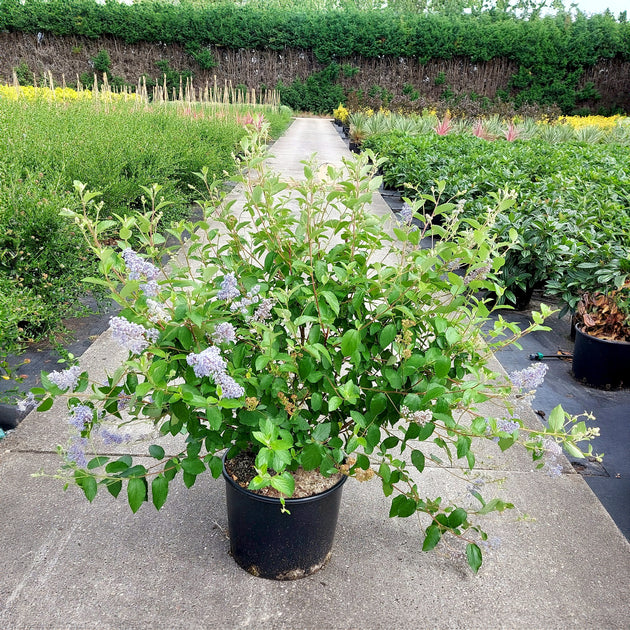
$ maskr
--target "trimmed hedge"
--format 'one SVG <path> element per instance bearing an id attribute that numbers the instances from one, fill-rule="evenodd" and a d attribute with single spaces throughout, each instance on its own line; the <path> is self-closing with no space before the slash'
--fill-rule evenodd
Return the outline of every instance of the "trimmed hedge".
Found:
<path id="1" fill-rule="evenodd" d="M 611 14 L 571 17 L 567 13 L 528 21 L 490 12 L 479 15 L 401 14 L 391 11 L 319 11 L 223 3 L 207 5 L 149 2 L 127 5 L 114 1 L 99 4 L 89 0 L 0 0 L 0 29 L 32 33 L 43 32 L 60 36 L 115 37 L 130 43 L 142 41 L 183 44 L 190 51 L 199 51 L 200 46 L 213 45 L 237 49 L 260 49 L 283 50 L 287 48 L 312 50 L 317 60 L 326 64 L 353 55 L 369 58 L 384 56 L 415 58 L 424 64 L 431 60 L 463 56 L 475 61 L 505 58 L 516 62 L 520 67 L 509 85 L 517 94 L 516 103 L 535 102 L 542 105 L 556 103 L 566 112 L 575 104 L 578 83 L 585 69 L 601 59 L 614 58 L 630 61 L 630 23 L 616 21 Z"/>

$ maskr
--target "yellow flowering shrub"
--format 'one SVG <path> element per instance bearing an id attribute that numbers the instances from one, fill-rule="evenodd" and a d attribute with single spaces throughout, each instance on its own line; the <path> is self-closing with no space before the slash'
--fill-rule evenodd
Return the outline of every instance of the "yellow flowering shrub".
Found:
<path id="1" fill-rule="evenodd" d="M 349 115 L 349 110 L 344 106 L 340 103 L 338 107 L 333 110 L 333 115 L 335 119 L 340 120 L 343 124 L 347 123 Z"/>
<path id="2" fill-rule="evenodd" d="M 116 93 L 109 91 L 101 91 L 94 93 L 90 90 L 77 91 L 71 88 L 65 87 L 57 87 L 53 89 L 46 87 L 20 86 L 16 86 L 5 84 L 0 84 L 0 97 L 12 100 L 22 100 L 31 101 L 42 100 L 68 102 L 73 101 L 90 101 L 97 97 L 102 100 L 113 102 L 135 100 L 142 98 L 138 95 L 125 93 Z"/>
<path id="3" fill-rule="evenodd" d="M 617 115 L 605 117 L 607 116 L 589 115 L 591 116 L 563 116 L 558 118 L 558 123 L 562 124 L 566 124 L 570 126 L 574 129 L 580 129 L 586 127 L 596 127 L 605 130 L 611 129 L 624 119 L 624 117 Z"/>

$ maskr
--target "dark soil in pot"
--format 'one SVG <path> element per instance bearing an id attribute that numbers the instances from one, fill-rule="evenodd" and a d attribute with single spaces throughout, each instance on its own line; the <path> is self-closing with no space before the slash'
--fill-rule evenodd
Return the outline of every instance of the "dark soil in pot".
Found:
<path id="1" fill-rule="evenodd" d="M 343 475 L 339 473 L 330 477 L 324 477 L 316 471 L 306 471 L 300 468 L 293 474 L 295 481 L 295 489 L 292 499 L 308 497 L 325 491 L 333 487 L 342 479 Z M 243 451 L 231 459 L 225 459 L 225 468 L 232 480 L 245 489 L 257 474 L 254 466 L 255 456 L 251 451 Z M 280 493 L 272 487 L 267 487 L 260 490 L 249 491 L 264 496 L 280 498 Z M 274 475 L 274 470 L 269 472 Z"/>

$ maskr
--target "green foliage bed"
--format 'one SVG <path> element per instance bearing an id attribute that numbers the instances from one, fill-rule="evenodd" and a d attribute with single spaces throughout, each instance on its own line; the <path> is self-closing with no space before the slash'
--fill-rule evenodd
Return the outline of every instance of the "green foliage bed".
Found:
<path id="1" fill-rule="evenodd" d="M 610 290 L 621 285 L 630 272 L 630 166 L 627 147 L 611 143 L 600 145 L 572 142 L 553 144 L 540 140 L 507 142 L 501 139 L 491 142 L 479 138 L 461 135 L 439 136 L 433 133 L 412 137 L 396 132 L 370 137 L 363 144 L 390 160 L 383 167 L 385 183 L 411 197 L 429 192 L 439 179 L 446 183 L 445 197 L 460 195 L 466 201 L 465 214 L 479 217 L 492 202 L 492 194 L 501 189 L 515 190 L 518 203 L 507 213 L 499 216 L 495 229 L 500 239 L 509 240 L 511 230 L 515 230 L 516 240 L 507 251 L 503 278 L 507 288 L 511 290 L 539 285 L 560 296 L 567 307 L 573 308 L 581 291 Z M 417 190 L 403 187 L 406 183 Z"/>
<path id="2" fill-rule="evenodd" d="M 142 208 L 142 188 L 157 182 L 163 186 L 162 194 L 173 204 L 165 207 L 163 223 L 188 215 L 194 195 L 190 187 L 195 173 L 205 166 L 220 179 L 233 170 L 233 151 L 245 131 L 232 117 L 205 118 L 180 115 L 174 105 L 170 110 L 158 107 L 143 109 L 122 103 L 100 108 L 90 103 L 18 102 L 3 98 L 0 102 L 0 275 L 0 354 L 14 351 L 27 340 L 44 336 L 56 327 L 62 319 L 84 309 L 81 302 L 87 288 L 81 279 L 90 273 L 94 261 L 76 228 L 59 214 L 63 207 L 76 208 L 73 181 L 82 181 L 91 190 L 102 191 L 104 218 Z M 276 133 L 289 123 L 287 112 L 273 116 Z"/>

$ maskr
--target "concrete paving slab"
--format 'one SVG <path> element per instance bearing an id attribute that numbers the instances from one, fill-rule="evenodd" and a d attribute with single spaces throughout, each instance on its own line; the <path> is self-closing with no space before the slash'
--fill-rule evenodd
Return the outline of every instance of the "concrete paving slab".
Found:
<path id="1" fill-rule="evenodd" d="M 468 570 L 460 549 L 443 548 L 423 554 L 416 519 L 388 519 L 389 504 L 376 481 L 360 484 L 352 479 L 345 487 L 333 557 L 322 571 L 296 582 L 275 582 L 252 577 L 230 559 L 223 483 L 202 475 L 188 491 L 181 482 L 172 486 L 168 502 L 159 513 L 147 503 L 133 516 L 125 502 L 100 493 L 90 506 L 76 487 L 63 494 L 59 480 L 31 475 L 42 469 L 53 473 L 58 464 L 53 445 L 65 440 L 65 418 L 32 413 L 0 445 L 0 628 L 19 629 L 50 628 L 233 628 L 377 630 L 395 628 L 629 628 L 627 595 L 630 587 L 630 546 L 581 476 L 569 471 L 554 480 L 536 471 L 518 455 L 483 453 L 488 460 L 476 472 L 497 495 L 514 503 L 515 509 L 484 521 L 492 546 L 477 577 Z M 422 478 L 422 493 L 467 501 L 470 478 L 460 479 L 450 470 L 428 467 Z M 329 121 L 310 119 L 294 123 L 282 142 L 289 143 L 294 132 L 302 139 L 308 136 L 336 148 L 323 158 L 338 161 L 345 149 Z M 103 369 L 115 360 L 114 347 L 106 334 L 81 359 Z M 288 159 L 296 161 L 313 153 L 312 145 L 303 146 Z M 538 422 L 532 412 L 527 422 Z"/>
<path id="2" fill-rule="evenodd" d="M 312 576 L 289 584 L 254 578 L 236 566 L 228 554 L 223 482 L 201 477 L 191 490 L 176 486 L 160 514 L 147 504 L 134 516 L 124 503 L 103 494 L 89 506 L 75 487 L 63 495 L 55 480 L 24 477 L 26 471 L 55 465 L 51 455 L 12 453 L 0 458 L 0 494 L 4 497 L 0 523 L 3 534 L 0 628 L 311 628 L 315 629 L 464 628 L 564 628 L 568 627 L 627 628 L 627 594 L 630 582 L 627 544 L 579 475 L 567 475 L 556 481 L 536 473 L 508 473 L 498 493 L 515 501 L 517 510 L 489 522 L 491 540 L 500 539 L 499 547 L 486 555 L 485 565 L 476 578 L 467 570 L 459 549 L 422 553 L 416 521 L 387 519 L 388 504 L 376 482 L 346 484 L 333 556 L 327 567 Z M 465 492 L 465 483 L 455 489 L 451 474 L 433 468 L 422 478 L 427 493 Z"/>

